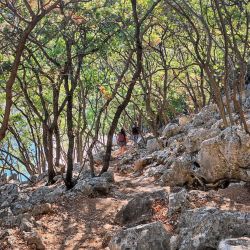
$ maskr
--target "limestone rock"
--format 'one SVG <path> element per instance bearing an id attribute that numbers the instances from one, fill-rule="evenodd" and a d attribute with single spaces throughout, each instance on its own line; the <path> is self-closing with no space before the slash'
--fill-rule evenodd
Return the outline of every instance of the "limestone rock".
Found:
<path id="1" fill-rule="evenodd" d="M 221 241 L 219 245 L 218 250 L 249 250 L 250 248 L 250 238 L 246 237 L 242 237 L 240 238 L 236 238 L 228 239 Z"/>
<path id="2" fill-rule="evenodd" d="M 170 249 L 169 244 L 170 239 L 170 235 L 165 229 L 162 223 L 158 222 L 153 222 L 153 223 L 142 225 L 124 230 L 120 232 L 115 236 L 112 239 L 109 245 L 109 250 L 128 250 L 126 249 L 135 250 L 166 250 Z"/>
<path id="3" fill-rule="evenodd" d="M 216 182 L 217 180 L 229 178 L 234 179 L 246 181 L 250 181 L 250 136 L 241 130 L 236 127 L 226 129 L 217 136 L 207 140 L 203 141 L 201 145 L 201 149 L 198 155 L 198 163 L 200 167 L 196 171 L 198 175 L 202 177 L 208 182 Z"/>
<path id="4" fill-rule="evenodd" d="M 188 193 L 186 189 L 182 188 L 179 192 L 175 193 L 171 193 L 169 196 L 168 213 L 170 216 L 176 212 L 179 211 L 184 211 L 185 208 L 187 204 Z"/>
<path id="5" fill-rule="evenodd" d="M 0 186 L 0 208 L 4 208 L 10 206 L 10 204 L 14 202 L 18 197 L 19 193 L 19 189 L 17 185 L 15 184 L 6 184 L 2 186 Z"/>
<path id="6" fill-rule="evenodd" d="M 186 155 L 184 155 L 176 159 L 170 167 L 170 168 L 165 171 L 161 178 L 161 181 L 162 185 L 175 186 L 184 186 L 182 185 L 187 184 L 189 185 L 193 183 L 193 174 L 192 176 L 193 171 L 192 158 Z"/>
<path id="7" fill-rule="evenodd" d="M 40 235 L 35 231 L 31 231 L 33 232 L 24 232 L 24 238 L 27 242 L 28 245 L 35 245 L 36 249 L 41 250 L 42 250 L 46 249 L 44 244 L 42 240 Z"/>
<path id="8" fill-rule="evenodd" d="M 133 198 L 124 206 L 121 209 L 117 214 L 115 218 L 115 221 L 117 224 L 129 226 L 137 225 L 137 224 L 149 221 L 152 217 L 153 213 L 152 205 L 157 201 L 162 201 L 166 203 L 167 206 L 167 198 L 168 200 L 167 193 L 163 190 L 159 190 L 151 193 L 145 193 L 139 194 L 137 195 Z"/>
<path id="9" fill-rule="evenodd" d="M 134 170 L 137 171 L 141 171 L 148 165 L 152 163 L 153 159 L 153 157 L 152 156 L 148 156 L 146 157 L 145 157 L 134 162 Z"/>
<path id="10" fill-rule="evenodd" d="M 146 148 L 149 153 L 156 151 L 161 149 L 161 147 L 159 143 L 156 138 L 152 138 L 154 139 L 147 140 L 147 144 Z"/>
<path id="11" fill-rule="evenodd" d="M 181 129 L 181 125 L 180 127 L 177 123 L 169 123 L 164 129 L 162 133 L 162 135 L 164 138 L 168 138 L 167 139 L 176 135 L 179 133 L 180 133 Z"/>
<path id="12" fill-rule="evenodd" d="M 187 210 L 181 217 L 179 226 L 180 230 L 179 237 L 179 250 L 189 250 L 212 249 L 216 249 L 220 241 L 221 240 L 230 237 L 239 237 L 250 234 L 250 213 L 239 212 L 233 211 L 223 211 L 216 208 L 208 208 L 204 207 L 206 208 L 202 208 L 191 210 Z"/>
<path id="13" fill-rule="evenodd" d="M 186 137 L 185 141 L 184 142 L 184 147 L 186 148 L 186 152 L 189 153 L 197 152 L 200 150 L 201 144 L 204 140 L 211 138 L 216 136 L 221 132 L 220 129 L 210 129 L 198 128 L 194 128 L 196 129 L 191 129 Z"/>
<path id="14" fill-rule="evenodd" d="M 90 178 L 83 180 L 79 180 L 75 186 L 74 186 L 73 190 L 78 191 L 79 191 L 85 195 L 88 196 L 92 196 L 98 194 L 108 194 L 110 190 L 111 186 L 110 182 L 109 182 L 105 176 L 100 176 L 102 177 L 96 177 Z"/>
<path id="15" fill-rule="evenodd" d="M 35 205 L 32 210 L 31 212 L 33 216 L 41 215 L 43 214 L 47 214 L 53 211 L 52 208 L 51 204 L 47 203 L 43 203 L 41 204 Z"/>

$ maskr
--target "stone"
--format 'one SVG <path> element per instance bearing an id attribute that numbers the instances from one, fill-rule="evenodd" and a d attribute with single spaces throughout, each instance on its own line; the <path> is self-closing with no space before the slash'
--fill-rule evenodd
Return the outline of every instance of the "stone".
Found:
<path id="1" fill-rule="evenodd" d="M 114 183 L 115 182 L 114 177 L 114 173 L 110 171 L 108 171 L 103 173 L 102 173 L 101 177 L 107 180 L 107 182 L 112 183 Z"/>
<path id="2" fill-rule="evenodd" d="M 148 165 L 152 163 L 153 159 L 153 157 L 152 156 L 148 156 L 141 159 L 138 159 L 138 160 L 134 162 L 134 170 L 137 171 L 141 171 Z"/>
<path id="3" fill-rule="evenodd" d="M 28 245 L 35 245 L 36 247 L 36 249 L 40 250 L 44 250 L 46 249 L 44 244 L 42 240 L 40 235 L 35 231 L 31 231 L 33 232 L 24 232 L 24 238 L 27 242 Z"/>
<path id="4" fill-rule="evenodd" d="M 170 237 L 171 236 L 165 229 L 162 223 L 158 222 L 155 222 L 144 225 L 139 225 L 139 226 L 120 231 L 119 233 L 112 238 L 109 244 L 109 249 L 112 250 L 128 250 L 126 249 L 133 250 L 166 250 L 170 249 L 169 245 Z"/>
<path id="5" fill-rule="evenodd" d="M 75 185 L 73 189 L 74 191 L 78 191 L 82 193 L 87 196 L 91 196 L 101 194 L 108 194 L 110 190 L 111 186 L 110 182 L 109 182 L 105 176 L 100 176 L 102 177 L 96 177 L 90 178 L 83 180 L 78 180 L 77 184 Z"/>
<path id="6" fill-rule="evenodd" d="M 47 203 L 43 203 L 41 204 L 35 205 L 32 210 L 31 213 L 34 216 L 45 214 L 51 213 L 53 211 L 52 208 L 51 204 Z"/>
<path id="7" fill-rule="evenodd" d="M 147 144 L 146 148 L 149 153 L 156 151 L 161 149 L 161 147 L 157 139 L 156 138 L 152 138 L 154 139 L 147 140 Z"/>
<path id="8" fill-rule="evenodd" d="M 175 193 L 170 193 L 169 198 L 168 210 L 168 214 L 171 216 L 176 212 L 180 212 L 184 211 L 187 207 L 187 202 L 188 194 L 187 190 L 183 188 L 179 192 Z"/>
<path id="9" fill-rule="evenodd" d="M 184 142 L 184 147 L 186 148 L 186 152 L 188 153 L 192 153 L 197 152 L 200 150 L 201 146 L 201 144 L 203 141 L 216 136 L 221 132 L 220 129 L 210 129 L 198 128 L 194 128 L 196 129 L 191 129 L 188 133 Z"/>
<path id="10" fill-rule="evenodd" d="M 249 250 L 250 248 L 250 238 L 248 237 L 240 237 L 242 238 L 237 238 L 227 239 L 220 242 L 219 245 L 218 250 Z"/>
<path id="11" fill-rule="evenodd" d="M 176 123 L 169 123 L 164 129 L 162 133 L 162 136 L 167 139 L 176 135 L 181 132 L 181 126 L 180 126 Z"/>
<path id="12" fill-rule="evenodd" d="M 186 210 L 181 216 L 179 226 L 179 241 L 178 250 L 189 250 L 212 249 L 216 249 L 220 241 L 223 239 L 231 237 L 240 237 L 243 235 L 250 235 L 250 213 L 233 211 L 226 211 L 220 210 L 216 208 L 210 208 L 205 207 L 192 210 Z"/>
<path id="13" fill-rule="evenodd" d="M 0 186 L 0 208 L 4 208 L 10 206 L 10 204 L 14 202 L 18 197 L 19 193 L 19 189 L 18 185 L 14 184 L 6 184 L 2 186 Z"/>
<path id="14" fill-rule="evenodd" d="M 206 106 L 197 114 L 193 117 L 192 124 L 195 127 L 203 126 L 207 128 L 210 128 L 214 123 L 218 117 L 216 116 L 218 115 L 217 106 L 214 104 L 210 104 L 212 105 Z"/>
<path id="15" fill-rule="evenodd" d="M 31 232 L 33 229 L 33 225 L 27 218 L 23 218 L 21 221 L 20 225 L 20 229 L 23 231 L 27 232 Z"/>
<path id="16" fill-rule="evenodd" d="M 150 193 L 144 193 L 136 195 L 135 197 L 130 200 L 127 204 L 123 206 L 119 212 L 117 213 L 114 222 L 120 225 L 133 226 L 142 223 L 150 221 L 153 215 L 153 205 L 156 201 L 160 201 L 164 202 L 167 207 L 168 197 L 168 196 L 165 190 L 160 190 Z"/>
<path id="17" fill-rule="evenodd" d="M 179 117 L 179 121 L 178 122 L 181 127 L 186 125 L 191 122 L 191 116 L 185 115 L 181 115 L 183 116 Z"/>
<path id="18" fill-rule="evenodd" d="M 161 185 L 176 186 L 191 185 L 193 182 L 193 170 L 192 159 L 191 157 L 187 155 L 183 155 L 183 156 L 176 158 L 172 164 L 169 169 L 166 170 L 160 179 Z"/>
<path id="19" fill-rule="evenodd" d="M 248 172 L 250 164 L 250 135 L 247 134 L 242 130 L 237 127 L 233 127 L 231 128 L 227 128 L 219 134 L 219 135 L 204 141 L 201 144 L 201 149 L 198 155 L 197 164 L 198 162 L 199 168 L 195 170 L 197 175 L 203 178 L 208 182 L 213 183 L 219 180 L 224 179 L 233 179 L 245 181 L 250 181 L 250 176 Z"/>

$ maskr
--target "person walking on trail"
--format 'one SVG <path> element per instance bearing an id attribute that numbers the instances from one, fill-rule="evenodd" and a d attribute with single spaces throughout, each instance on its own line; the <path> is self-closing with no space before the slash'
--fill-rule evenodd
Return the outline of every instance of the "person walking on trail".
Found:
<path id="1" fill-rule="evenodd" d="M 137 145 L 138 140 L 140 132 L 139 128 L 136 123 L 132 126 L 132 138 L 134 142 L 134 145 Z"/>
<path id="2" fill-rule="evenodd" d="M 122 128 L 118 134 L 117 137 L 117 143 L 120 147 L 119 153 L 118 153 L 119 155 L 124 153 L 126 150 L 127 138 L 125 130 Z"/>

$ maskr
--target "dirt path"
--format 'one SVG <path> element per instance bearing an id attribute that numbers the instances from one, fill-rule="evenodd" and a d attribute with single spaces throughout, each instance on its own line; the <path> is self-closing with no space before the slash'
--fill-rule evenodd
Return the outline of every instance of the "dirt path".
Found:
<path id="1" fill-rule="evenodd" d="M 143 176 L 134 177 L 132 173 L 126 175 L 114 172 L 115 182 L 109 195 L 96 198 L 90 198 L 72 193 L 72 196 L 63 197 L 58 203 L 53 205 L 53 212 L 36 218 L 37 223 L 40 225 L 39 230 L 47 250 L 71 250 L 84 249 L 88 250 L 107 249 L 107 245 L 111 235 L 121 228 L 113 223 L 117 211 L 131 198 L 138 193 L 147 192 L 151 192 L 158 189 L 162 189 L 162 187 L 156 185 L 153 178 L 146 178 Z M 235 187 L 230 189 L 217 192 L 226 197 L 231 198 L 233 201 L 242 202 L 250 206 L 249 194 L 249 190 Z M 17 231 L 14 230 L 13 233 L 18 240 L 15 245 L 18 246 L 14 249 L 23 250 L 30 249 L 21 238 Z M 112 163 L 111 170 L 116 169 L 116 164 L 119 164 L 119 160 L 116 160 Z M 165 188 L 168 193 L 170 188 Z"/>

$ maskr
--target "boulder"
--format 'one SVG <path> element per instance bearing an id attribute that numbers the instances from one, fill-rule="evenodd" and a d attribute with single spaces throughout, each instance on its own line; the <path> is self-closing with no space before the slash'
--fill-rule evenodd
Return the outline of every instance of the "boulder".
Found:
<path id="1" fill-rule="evenodd" d="M 134 162 L 134 170 L 137 171 L 141 171 L 148 165 L 152 163 L 153 159 L 153 157 L 152 156 L 148 156 L 141 159 L 138 159 L 138 160 Z"/>
<path id="2" fill-rule="evenodd" d="M 147 140 L 147 144 L 146 148 L 149 153 L 156 151 L 161 149 L 161 146 L 156 138 L 152 138 L 154 139 Z"/>
<path id="3" fill-rule="evenodd" d="M 215 182 L 222 179 L 235 179 L 245 181 L 250 181 L 250 135 L 247 134 L 242 130 L 237 127 L 231 127 L 233 128 L 228 128 L 221 132 L 219 135 L 209 139 L 202 142 L 200 151 L 198 155 L 198 162 L 199 167 L 196 172 L 196 174 L 204 178 L 208 182 Z"/>
<path id="4" fill-rule="evenodd" d="M 184 147 L 186 148 L 186 152 L 188 153 L 192 153 L 197 152 L 200 150 L 201 144 L 203 141 L 216 136 L 221 132 L 220 129 L 211 129 L 197 128 L 195 129 L 191 129 L 188 133 L 184 142 Z"/>
<path id="5" fill-rule="evenodd" d="M 181 127 L 186 125 L 191 122 L 191 116 L 185 115 L 181 115 L 183 116 L 179 117 L 179 122 L 178 122 Z"/>
<path id="6" fill-rule="evenodd" d="M 18 186 L 15 184 L 6 184 L 2 186 L 0 186 L 0 208 L 4 208 L 9 206 L 18 198 L 19 192 L 20 191 Z"/>
<path id="7" fill-rule="evenodd" d="M 176 212 L 182 212 L 186 209 L 187 205 L 187 202 L 188 194 L 187 190 L 183 188 L 178 192 L 174 193 L 170 193 L 169 198 L 168 210 L 168 214 L 171 216 Z"/>
<path id="8" fill-rule="evenodd" d="M 112 183 L 114 183 L 115 182 L 114 177 L 114 173 L 110 171 L 108 171 L 103 173 L 102 173 L 101 177 L 107 180 L 107 182 Z"/>
<path id="9" fill-rule="evenodd" d="M 34 216 L 45 214 L 51 213 L 53 211 L 52 208 L 51 204 L 47 203 L 43 203 L 41 204 L 35 205 L 32 210 L 31 213 Z"/>
<path id="10" fill-rule="evenodd" d="M 162 223 L 158 222 L 153 222 L 153 223 L 142 225 L 124 230 L 120 232 L 112 238 L 109 244 L 109 249 L 112 250 L 128 250 L 126 249 L 135 250 L 166 250 L 170 249 L 169 244 L 170 239 L 171 235 L 166 231 Z"/>
<path id="11" fill-rule="evenodd" d="M 246 237 L 242 237 L 240 238 L 236 238 L 228 239 L 221 241 L 219 245 L 218 250 L 246 250 L 250 249 L 250 238 Z"/>
<path id="12" fill-rule="evenodd" d="M 35 246 L 35 249 L 42 250 L 46 249 L 44 244 L 41 238 L 41 237 L 38 232 L 34 231 L 30 232 L 24 232 L 24 238 L 27 242 L 28 246 L 29 245 Z"/>
<path id="13" fill-rule="evenodd" d="M 110 181 L 108 181 L 108 178 L 102 176 L 100 177 L 96 177 L 90 178 L 83 180 L 79 180 L 75 186 L 74 186 L 73 190 L 78 191 L 79 191 L 85 195 L 88 196 L 92 196 L 100 194 L 108 194 L 110 190 L 111 186 Z"/>
<path id="14" fill-rule="evenodd" d="M 162 136 L 167 139 L 176 135 L 179 133 L 180 133 L 181 129 L 181 125 L 180 127 L 177 123 L 169 123 L 164 129 L 162 133 Z"/>
<path id="15" fill-rule="evenodd" d="M 160 180 L 162 185 L 175 186 L 191 185 L 193 182 L 193 170 L 192 159 L 191 157 L 187 155 L 183 155 L 183 156 L 176 158 L 175 160 L 170 167 L 170 168 L 165 171 Z"/>
<path id="16" fill-rule="evenodd" d="M 216 208 L 201 208 L 192 210 L 188 210 L 183 213 L 180 220 L 179 227 L 180 229 L 178 243 L 179 244 L 178 249 L 181 250 L 191 250 L 212 249 L 216 249 L 222 239 L 233 237 L 239 237 L 250 234 L 250 213 L 231 211 L 223 211 Z"/>
<path id="17" fill-rule="evenodd" d="M 206 106 L 197 114 L 193 117 L 192 124 L 195 127 L 203 126 L 204 127 L 209 128 L 215 123 L 217 119 L 219 119 L 218 115 L 217 106 L 214 104 L 210 104 L 212 105 Z"/>
<path id="18" fill-rule="evenodd" d="M 145 193 L 139 194 L 137 195 L 133 198 L 124 206 L 121 209 L 116 215 L 115 219 L 115 223 L 122 225 L 131 226 L 138 225 L 136 224 L 142 223 L 149 222 L 153 215 L 153 205 L 156 201 L 160 201 L 164 202 L 167 207 L 167 199 L 168 201 L 167 193 L 163 190 L 159 190 L 151 193 Z"/>

